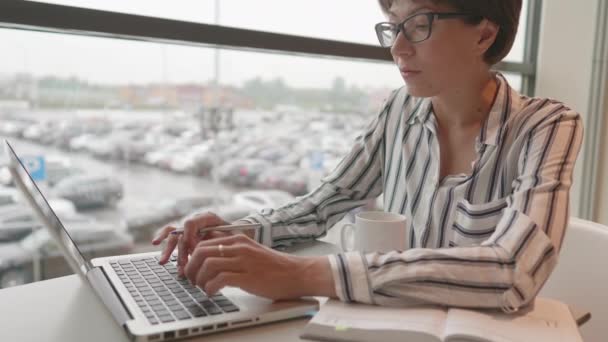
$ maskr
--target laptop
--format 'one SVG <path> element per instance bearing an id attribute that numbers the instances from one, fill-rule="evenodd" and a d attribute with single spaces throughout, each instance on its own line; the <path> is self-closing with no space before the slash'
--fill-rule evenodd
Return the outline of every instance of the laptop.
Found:
<path id="1" fill-rule="evenodd" d="M 5 141 L 10 171 L 16 184 L 58 245 L 71 268 L 98 296 L 127 334 L 132 341 L 164 341 L 200 335 L 310 315 L 318 309 L 318 302 L 312 298 L 287 301 L 274 301 L 247 293 L 237 288 L 226 287 L 217 295 L 209 296 L 199 288 L 190 284 L 188 280 L 177 278 L 176 257 L 172 256 L 170 261 L 165 265 L 158 265 L 159 252 L 146 253 L 87 259 L 81 252 L 70 236 L 69 232 L 56 215 L 8 141 Z"/>

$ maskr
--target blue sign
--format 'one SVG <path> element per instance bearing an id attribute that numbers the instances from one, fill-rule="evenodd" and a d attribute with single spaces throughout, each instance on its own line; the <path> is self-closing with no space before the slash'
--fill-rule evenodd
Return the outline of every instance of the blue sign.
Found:
<path id="1" fill-rule="evenodd" d="M 311 153 L 310 161 L 310 165 L 313 170 L 321 170 L 323 169 L 324 161 L 324 155 L 323 151 L 316 150 Z"/>
<path id="2" fill-rule="evenodd" d="M 29 156 L 25 157 L 22 157 L 21 160 L 26 168 L 30 174 L 33 180 L 38 181 L 44 181 L 47 177 L 46 170 L 46 166 L 44 156 Z"/>

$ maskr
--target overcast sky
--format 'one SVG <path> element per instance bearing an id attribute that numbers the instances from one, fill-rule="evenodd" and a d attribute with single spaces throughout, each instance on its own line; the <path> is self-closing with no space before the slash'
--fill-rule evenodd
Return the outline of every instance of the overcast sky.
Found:
<path id="1" fill-rule="evenodd" d="M 206 82 L 214 77 L 213 49 L 54 34 L 0 29 L 0 41 L 2 45 L 2 62 L 0 66 L 0 75 L 24 71 L 37 75 L 73 76 L 99 83 Z M 376 22 L 385 20 L 375 0 L 304 0 L 296 1 L 274 0 L 220 0 L 220 24 L 229 26 L 370 44 L 378 44 L 372 27 Z M 220 83 L 240 86 L 245 81 L 257 76 L 267 79 L 282 77 L 289 85 L 297 87 L 329 87 L 334 77 L 343 76 L 349 85 L 393 88 L 403 83 L 395 67 L 387 63 L 373 63 L 226 50 L 222 50 L 220 56 Z M 205 23 L 214 23 L 214 0 L 43 0 L 46 2 Z M 521 59 L 523 49 L 521 39 L 513 48 L 510 59 Z"/>

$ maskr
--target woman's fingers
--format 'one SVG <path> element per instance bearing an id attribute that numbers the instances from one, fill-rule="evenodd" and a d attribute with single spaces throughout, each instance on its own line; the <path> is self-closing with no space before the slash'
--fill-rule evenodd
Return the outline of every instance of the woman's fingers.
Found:
<path id="1" fill-rule="evenodd" d="M 169 236 L 167 244 L 161 254 L 160 261 L 159 259 L 159 264 L 165 264 L 169 259 L 178 242 L 178 236 L 176 235 L 173 235 Z"/>
<path id="2" fill-rule="evenodd" d="M 170 225 L 166 226 L 165 226 L 152 241 L 152 244 L 156 245 L 160 244 L 163 240 L 167 238 L 172 231 L 176 230 L 176 228 L 174 226 Z"/>
<path id="3" fill-rule="evenodd" d="M 184 270 L 184 275 L 193 283 L 195 283 L 198 274 L 203 267 L 207 259 L 214 258 L 232 259 L 238 256 L 237 246 L 221 244 L 221 251 L 219 245 L 211 246 L 197 247 L 191 257 Z"/>
<path id="4" fill-rule="evenodd" d="M 231 258 L 211 257 L 206 259 L 202 266 L 199 270 L 194 281 L 192 283 L 203 289 L 205 288 L 208 281 L 216 277 L 220 273 L 227 272 L 240 273 L 244 273 L 243 266 L 236 258 Z"/>
<path id="5" fill-rule="evenodd" d="M 228 223 L 213 213 L 209 212 L 204 212 L 206 213 L 197 214 L 189 218 L 184 221 L 184 242 L 187 254 L 191 254 L 199 241 L 201 240 L 199 233 L 199 229 L 226 224 Z"/>
<path id="6" fill-rule="evenodd" d="M 188 260 L 188 253 L 185 246 L 186 245 L 184 236 L 183 235 L 179 235 L 178 240 L 177 247 L 178 245 L 178 255 L 177 260 L 178 276 L 183 277 L 184 264 L 185 265 L 186 265 Z"/>
<path id="7" fill-rule="evenodd" d="M 239 243 L 250 245 L 251 244 L 255 244 L 255 242 L 247 236 L 243 234 L 232 234 L 230 235 L 226 235 L 211 239 L 206 239 L 199 242 L 196 246 L 196 248 L 212 246 L 217 246 L 221 244 L 225 246 L 228 246 Z"/>
<path id="8" fill-rule="evenodd" d="M 209 295 L 215 295 L 218 291 L 227 286 L 238 287 L 246 281 L 244 278 L 245 277 L 242 273 L 232 272 L 220 272 L 213 278 L 206 282 L 205 286 L 203 288 L 205 292 Z"/>

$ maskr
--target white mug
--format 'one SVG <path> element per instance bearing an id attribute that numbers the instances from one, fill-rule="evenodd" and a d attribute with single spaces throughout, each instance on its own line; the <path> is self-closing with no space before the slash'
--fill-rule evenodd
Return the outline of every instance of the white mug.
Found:
<path id="1" fill-rule="evenodd" d="M 340 238 L 341 247 L 343 251 L 382 252 L 387 252 L 393 250 L 406 250 L 407 235 L 407 220 L 405 216 L 394 213 L 379 211 L 364 211 L 355 215 L 355 224 L 348 223 L 341 227 Z M 347 235 L 354 236 L 350 239 L 355 241 L 349 244 L 347 241 Z"/>

